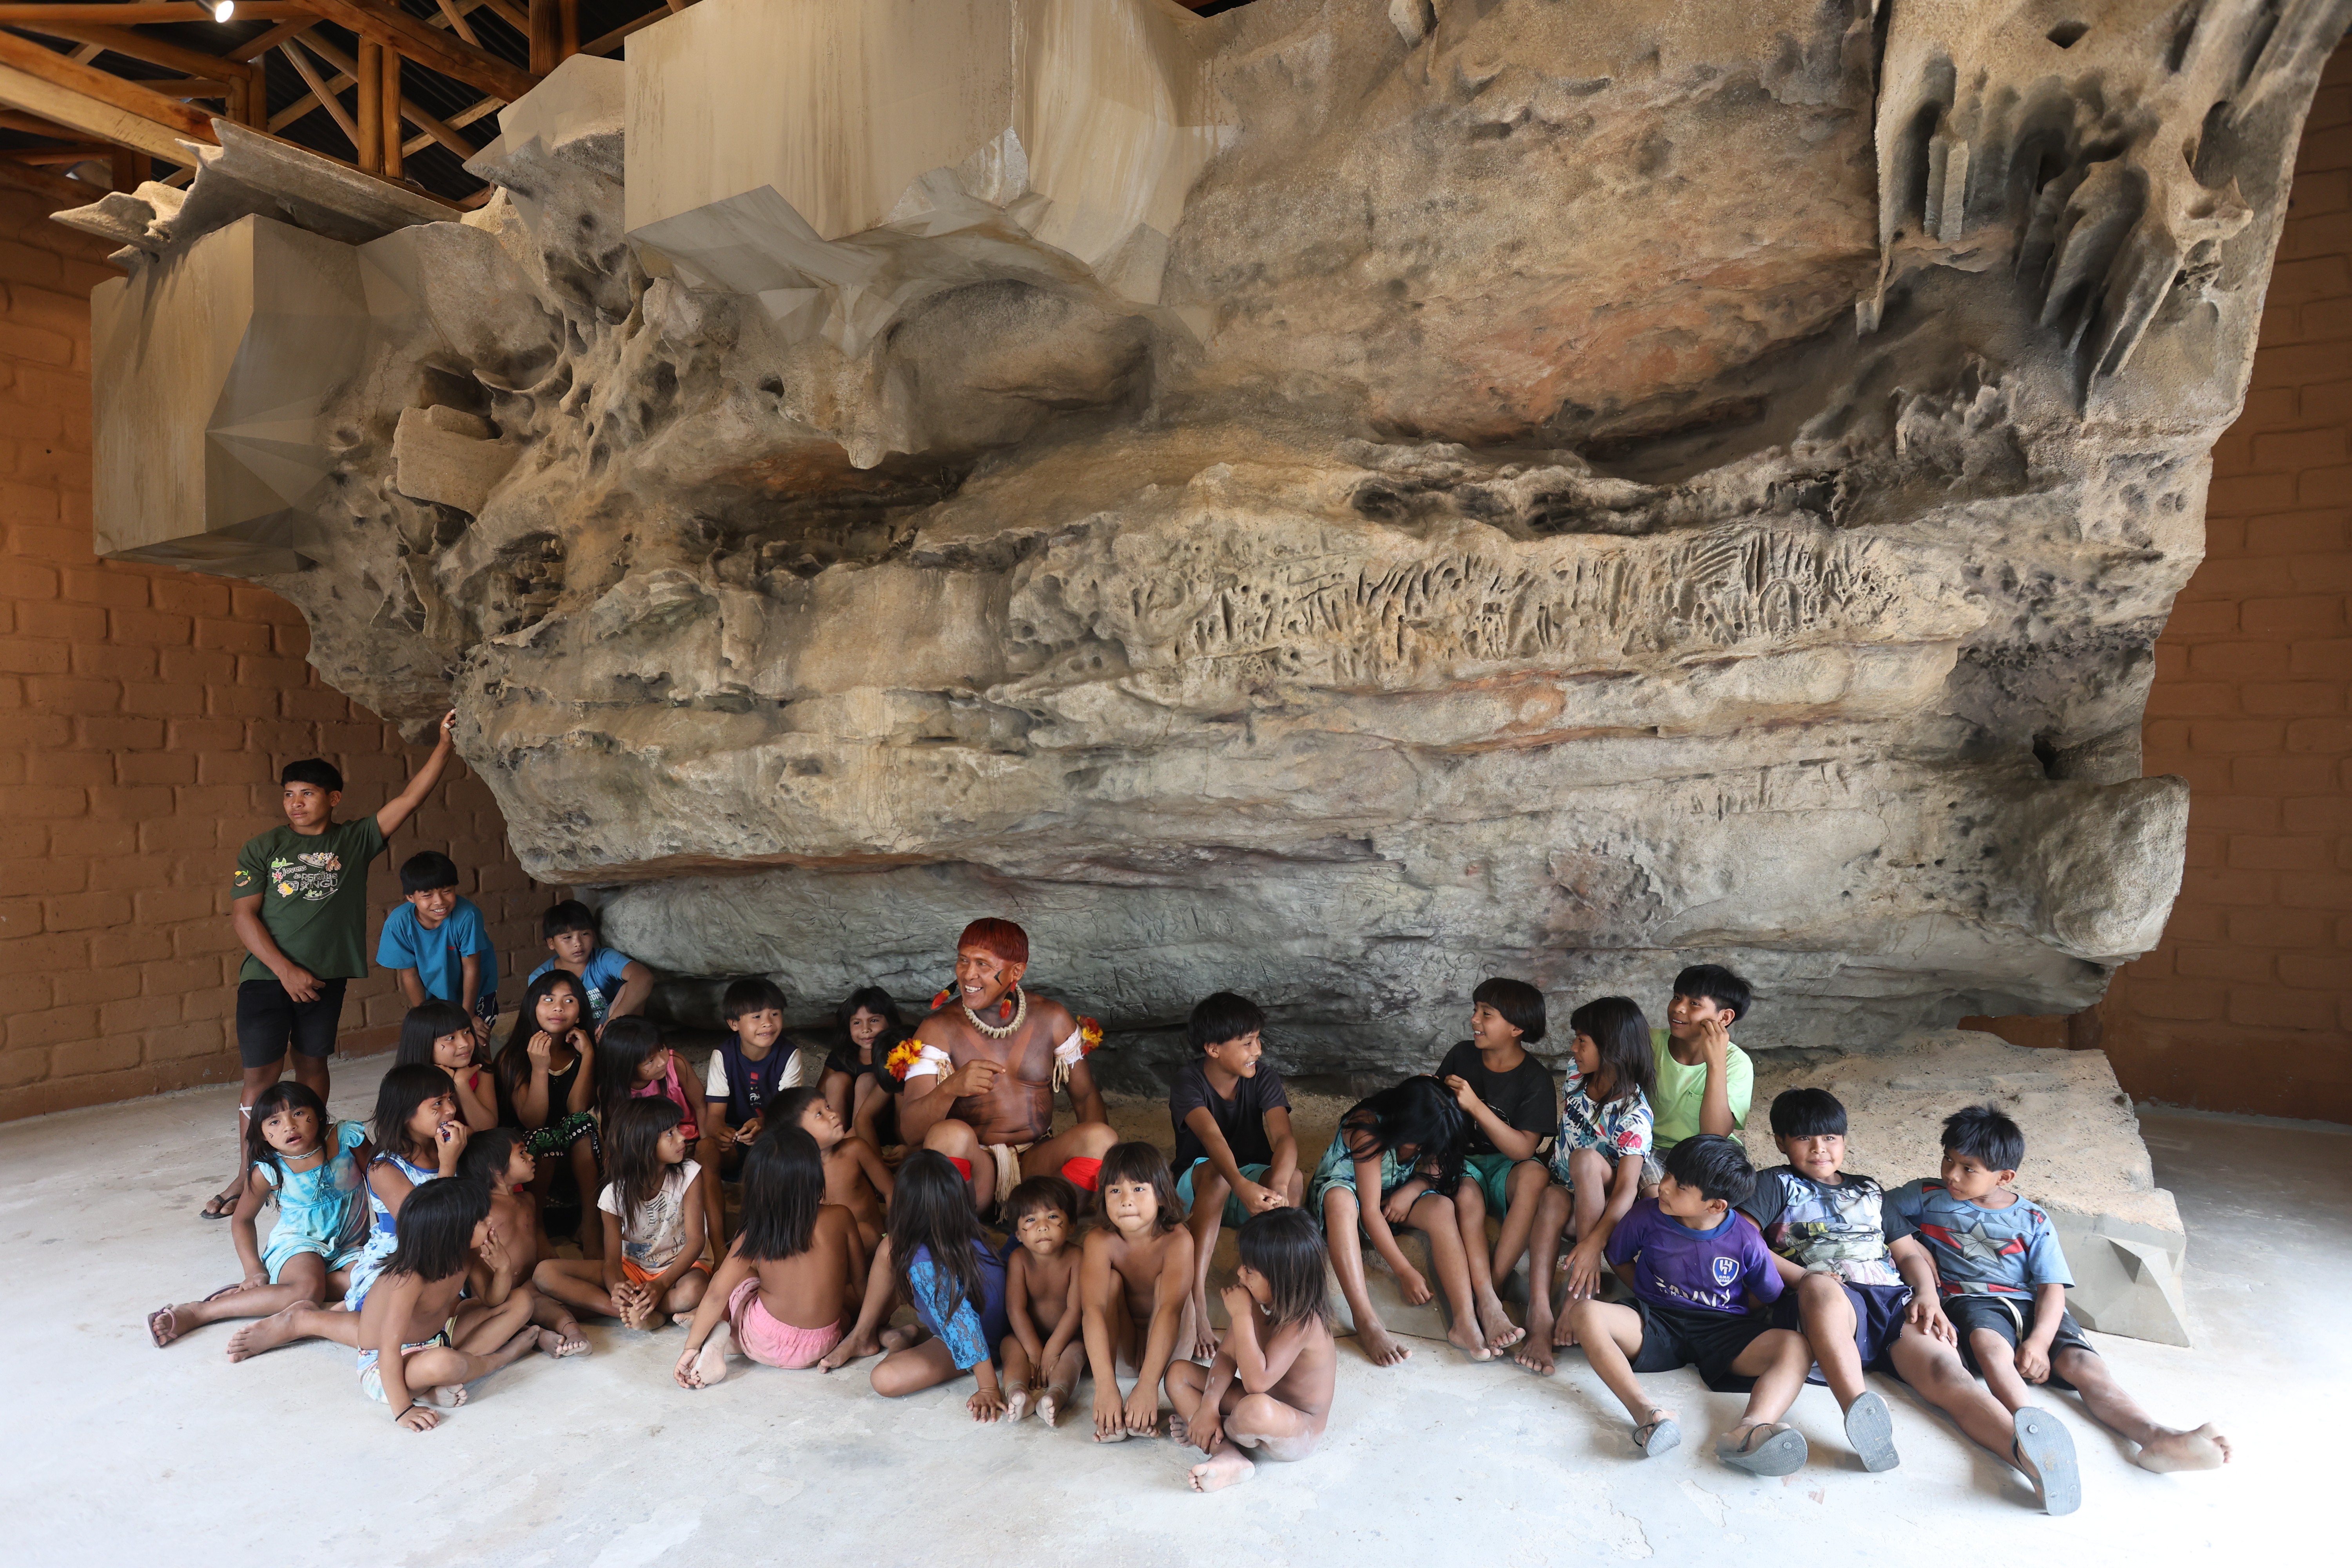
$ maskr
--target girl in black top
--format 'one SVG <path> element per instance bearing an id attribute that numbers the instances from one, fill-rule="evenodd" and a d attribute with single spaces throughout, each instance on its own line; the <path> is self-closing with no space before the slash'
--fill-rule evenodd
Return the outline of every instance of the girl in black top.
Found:
<path id="1" fill-rule="evenodd" d="M 888 993 L 871 984 L 853 992 L 837 1008 L 835 1035 L 827 1056 L 820 1089 L 843 1122 L 877 1149 L 904 1142 L 898 1136 L 895 1096 L 901 1090 L 901 1081 L 885 1068 L 890 1052 L 913 1034 Z"/>

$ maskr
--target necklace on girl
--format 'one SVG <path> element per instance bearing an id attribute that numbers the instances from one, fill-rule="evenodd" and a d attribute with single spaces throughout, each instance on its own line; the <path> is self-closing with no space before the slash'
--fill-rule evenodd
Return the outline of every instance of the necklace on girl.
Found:
<path id="1" fill-rule="evenodd" d="M 992 1039 L 1004 1039 L 1017 1033 L 1025 1018 L 1026 1004 L 1025 992 L 1016 985 L 1013 992 L 1018 1004 L 1009 1023 L 1000 1027 L 984 1023 L 970 1007 L 968 1004 L 959 1003 L 968 1021 L 984 1036 Z"/>

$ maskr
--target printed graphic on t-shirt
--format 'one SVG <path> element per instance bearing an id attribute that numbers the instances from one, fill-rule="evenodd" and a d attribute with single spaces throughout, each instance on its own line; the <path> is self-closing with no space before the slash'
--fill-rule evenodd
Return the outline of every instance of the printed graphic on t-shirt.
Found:
<path id="1" fill-rule="evenodd" d="M 1759 1182 L 1774 1182 L 1780 1189 L 1782 1207 L 1763 1227 L 1764 1240 L 1775 1252 L 1807 1269 L 1823 1269 L 1856 1285 L 1889 1286 L 1903 1283 L 1888 1255 L 1883 1210 L 1884 1189 L 1867 1177 L 1849 1176 L 1835 1186 L 1815 1182 L 1794 1173 L 1776 1170 L 1761 1173 Z"/>
<path id="2" fill-rule="evenodd" d="M 268 861 L 268 875 L 274 889 L 279 896 L 317 902 L 331 899 L 340 887 L 344 868 L 340 857 L 331 851 L 320 850 L 295 857 L 275 856 Z M 236 879 L 239 888 L 246 886 L 250 875 L 240 868 Z"/>

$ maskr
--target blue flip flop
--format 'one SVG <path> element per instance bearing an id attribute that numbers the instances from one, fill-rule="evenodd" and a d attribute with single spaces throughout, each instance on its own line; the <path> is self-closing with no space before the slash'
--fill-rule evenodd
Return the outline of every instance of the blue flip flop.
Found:
<path id="1" fill-rule="evenodd" d="M 1893 1443 L 1891 1412 L 1881 1395 L 1869 1390 L 1860 1394 L 1844 1415 L 1844 1433 L 1866 1472 L 1878 1473 L 1896 1468 L 1900 1461 Z"/>
<path id="2" fill-rule="evenodd" d="M 2080 1477 L 2074 1445 L 2064 1426 L 2049 1412 L 2032 1406 L 2019 1408 L 2013 1415 L 2014 1451 L 2032 1480 L 2046 1514 L 2053 1516 L 2071 1514 L 2081 1507 Z"/>

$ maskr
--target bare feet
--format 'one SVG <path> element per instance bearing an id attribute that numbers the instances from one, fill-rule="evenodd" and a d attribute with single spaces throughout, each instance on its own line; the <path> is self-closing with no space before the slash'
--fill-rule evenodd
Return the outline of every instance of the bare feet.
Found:
<path id="1" fill-rule="evenodd" d="M 1050 1428 L 1055 1427 L 1071 1397 L 1072 1389 L 1056 1385 L 1048 1387 L 1037 1401 L 1036 1411 L 1043 1424 Z"/>
<path id="2" fill-rule="evenodd" d="M 434 1386 L 415 1393 L 416 1402 L 444 1408 L 454 1409 L 466 1404 L 468 1396 L 467 1387 L 462 1384 Z"/>
<path id="3" fill-rule="evenodd" d="M 860 1359 L 880 1353 L 880 1346 L 872 1336 L 854 1334 L 844 1339 L 818 1363 L 819 1371 L 828 1373 Z"/>
<path id="4" fill-rule="evenodd" d="M 2140 1467 L 2158 1473 L 2219 1468 L 2230 1461 L 2232 1452 L 2229 1440 L 2209 1422 L 2191 1431 L 2171 1431 L 2141 1447 L 2136 1458 Z"/>
<path id="5" fill-rule="evenodd" d="M 1193 1490 L 1204 1493 L 1216 1491 L 1255 1479 L 1255 1466 L 1246 1456 L 1237 1450 L 1228 1450 L 1192 1467 L 1189 1474 L 1190 1483 Z"/>
<path id="6" fill-rule="evenodd" d="M 715 1327 L 697 1356 L 693 1371 L 699 1386 L 709 1387 L 722 1382 L 727 1377 L 726 1357 L 732 1345 L 731 1325 L 723 1321 Z"/>
<path id="7" fill-rule="evenodd" d="M 1004 1413 L 1004 1419 L 1009 1422 L 1018 1422 L 1025 1417 L 1031 1407 L 1034 1391 L 1025 1385 L 1012 1388 L 1007 1391 Z"/>
<path id="8" fill-rule="evenodd" d="M 1410 1357 L 1411 1350 L 1400 1344 L 1377 1321 L 1359 1325 L 1357 1337 L 1360 1348 L 1374 1365 L 1386 1366 L 1397 1365 Z"/>
<path id="9" fill-rule="evenodd" d="M 1526 1332 L 1514 1358 L 1519 1365 L 1543 1375 L 1551 1375 L 1555 1370 L 1552 1341 L 1556 1331 L 1554 1319 L 1550 1312 L 1538 1310 L 1531 1307 L 1528 1315 Z"/>
<path id="10" fill-rule="evenodd" d="M 1486 1345 L 1490 1350 L 1500 1352 L 1518 1343 L 1525 1336 L 1525 1331 L 1511 1321 L 1507 1310 L 1497 1295 L 1490 1289 L 1480 1293 L 1477 1302 L 1477 1312 Z"/>
<path id="11" fill-rule="evenodd" d="M 559 1359 L 586 1353 L 592 1349 L 589 1343 L 581 1334 L 575 1322 L 568 1334 L 561 1331 L 541 1329 L 537 1331 L 537 1348 L 551 1357 Z"/>
<path id="12" fill-rule="evenodd" d="M 231 1362 L 238 1362 L 279 1347 L 301 1336 L 294 1321 L 298 1314 L 317 1309 L 318 1302 L 304 1301 L 293 1304 L 276 1313 L 243 1327 L 233 1334 L 226 1346 L 226 1353 Z"/>
<path id="13" fill-rule="evenodd" d="M 1475 1321 L 1456 1320 L 1450 1326 L 1447 1336 L 1448 1342 L 1463 1352 L 1467 1359 L 1479 1363 L 1492 1361 L 1497 1352 L 1488 1347 L 1484 1334 Z"/>
<path id="14" fill-rule="evenodd" d="M 892 1327 L 885 1330 L 879 1336 L 879 1350 L 887 1353 L 901 1349 L 916 1342 L 919 1336 L 916 1331 L 903 1327 Z"/>
<path id="15" fill-rule="evenodd" d="M 1556 1321 L 1552 1339 L 1555 1351 L 1562 1349 L 1574 1347 L 1578 1342 L 1573 1318 L 1563 1312 Z"/>

